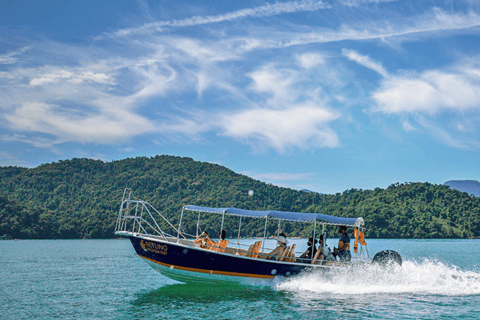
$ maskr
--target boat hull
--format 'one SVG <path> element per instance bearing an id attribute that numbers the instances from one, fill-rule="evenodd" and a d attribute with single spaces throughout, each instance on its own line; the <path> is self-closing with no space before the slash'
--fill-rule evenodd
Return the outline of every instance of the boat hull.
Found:
<path id="1" fill-rule="evenodd" d="M 296 275 L 311 266 L 303 264 L 246 257 L 233 254 L 217 252 L 173 242 L 165 241 L 145 237 L 129 236 L 130 240 L 137 254 L 142 258 L 154 269 L 166 276 L 175 280 L 183 282 L 220 282 L 257 283 L 272 283 Z"/>

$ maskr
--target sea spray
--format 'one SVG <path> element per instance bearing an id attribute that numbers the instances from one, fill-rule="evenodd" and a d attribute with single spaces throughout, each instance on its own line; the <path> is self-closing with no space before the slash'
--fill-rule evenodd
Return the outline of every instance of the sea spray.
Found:
<path id="1" fill-rule="evenodd" d="M 420 262 L 414 261 L 404 261 L 403 266 L 393 265 L 386 268 L 375 265 L 356 265 L 324 271 L 318 270 L 303 273 L 277 285 L 276 289 L 288 291 L 308 291 L 319 293 L 358 295 L 385 293 L 408 293 L 424 295 L 436 295 L 455 296 L 476 295 L 480 294 L 480 273 L 472 271 L 464 271 L 453 265 L 448 265 L 435 260 L 426 259 Z"/>

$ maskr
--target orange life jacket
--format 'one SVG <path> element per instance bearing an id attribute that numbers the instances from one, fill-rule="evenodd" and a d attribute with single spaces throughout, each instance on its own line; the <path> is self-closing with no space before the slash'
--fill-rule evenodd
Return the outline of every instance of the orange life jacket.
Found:
<path id="1" fill-rule="evenodd" d="M 367 244 L 364 238 L 364 232 L 363 232 L 358 229 L 354 229 L 354 234 L 355 238 L 354 245 L 354 252 L 357 253 L 358 243 L 359 241 L 361 245 L 367 245 Z"/>

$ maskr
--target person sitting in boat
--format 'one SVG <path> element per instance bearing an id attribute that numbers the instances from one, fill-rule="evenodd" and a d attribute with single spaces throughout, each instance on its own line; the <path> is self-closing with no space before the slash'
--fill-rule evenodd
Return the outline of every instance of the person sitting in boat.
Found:
<path id="1" fill-rule="evenodd" d="M 266 259 L 273 260 L 278 260 L 278 258 L 282 257 L 287 246 L 288 240 L 287 242 L 286 236 L 282 231 L 277 238 L 277 247 L 271 252 L 266 256 Z"/>
<path id="2" fill-rule="evenodd" d="M 218 252 L 222 252 L 226 251 L 224 249 L 226 248 L 229 241 L 230 240 L 225 240 L 226 236 L 226 232 L 225 230 L 221 230 L 218 234 L 219 239 L 220 239 L 219 241 L 212 244 L 213 248 L 211 249 Z"/>
<path id="3" fill-rule="evenodd" d="M 319 246 L 316 254 L 312 263 L 316 264 L 326 262 L 332 262 L 336 261 L 336 257 L 332 254 L 331 250 L 328 246 L 324 245 L 324 237 L 322 234 L 319 238 Z"/>
<path id="4" fill-rule="evenodd" d="M 220 247 L 226 247 L 226 243 L 229 243 L 227 242 L 229 241 L 225 240 L 226 236 L 226 232 L 225 230 L 221 230 L 218 234 L 218 236 L 220 239 Z M 225 246 L 222 246 L 222 244 L 225 244 Z"/>
<path id="5" fill-rule="evenodd" d="M 351 259 L 350 244 L 350 238 L 347 233 L 347 227 L 345 226 L 339 226 L 339 231 L 342 235 L 339 240 L 338 248 L 334 248 L 334 253 L 336 253 L 339 258 L 340 261 L 350 261 Z"/>
<path id="6" fill-rule="evenodd" d="M 315 239 L 312 237 L 311 236 L 308 240 L 307 244 L 308 246 L 307 250 L 301 255 L 297 261 L 299 262 L 308 263 L 308 261 L 314 257 L 317 252 L 316 243 L 317 243 L 317 239 Z"/>
<path id="7" fill-rule="evenodd" d="M 209 235 L 207 231 L 203 231 L 195 240 L 194 243 L 198 243 L 202 246 L 200 247 L 208 247 L 213 245 L 214 243 L 209 237 Z"/>

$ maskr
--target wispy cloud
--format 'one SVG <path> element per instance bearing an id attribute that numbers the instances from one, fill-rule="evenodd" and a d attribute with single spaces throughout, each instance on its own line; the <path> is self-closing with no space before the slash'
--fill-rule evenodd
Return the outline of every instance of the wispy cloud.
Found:
<path id="1" fill-rule="evenodd" d="M 17 62 L 18 61 L 18 57 L 17 56 L 22 54 L 28 50 L 30 48 L 26 47 L 20 50 L 10 52 L 6 54 L 0 55 L 0 64 L 13 64 Z"/>
<path id="2" fill-rule="evenodd" d="M 29 165 L 26 161 L 19 159 L 16 157 L 7 152 L 1 151 L 0 152 L 0 166 L 15 166 L 28 167 Z"/>
<path id="3" fill-rule="evenodd" d="M 48 74 L 43 75 L 40 77 L 31 79 L 29 83 L 32 86 L 37 86 L 42 85 L 48 83 L 54 83 L 60 81 L 65 81 L 73 83 L 79 84 L 85 81 L 88 82 L 92 82 L 100 84 L 113 84 L 110 77 L 103 73 L 95 73 L 91 71 L 88 71 L 77 74 L 64 70 L 59 70 L 58 73 Z"/>
<path id="4" fill-rule="evenodd" d="M 61 154 L 60 150 L 59 150 L 55 145 L 61 142 L 57 141 L 51 141 L 53 140 L 48 138 L 42 137 L 29 137 L 23 134 L 12 134 L 10 135 L 4 135 L 0 136 L 0 140 L 4 142 L 19 142 L 27 144 L 32 146 L 36 148 L 46 149 L 55 154 Z"/>
<path id="5" fill-rule="evenodd" d="M 440 143 L 444 144 L 453 148 L 465 150 L 469 150 L 473 146 L 477 143 L 476 142 L 470 143 L 457 138 L 450 132 L 445 128 L 443 128 L 434 122 L 429 120 L 426 116 L 419 116 L 415 118 L 419 124 L 436 140 Z"/>
<path id="6" fill-rule="evenodd" d="M 321 55 L 317 53 L 306 53 L 302 54 L 296 56 L 297 59 L 299 64 L 302 68 L 309 69 L 324 64 L 326 59 Z"/>
<path id="7" fill-rule="evenodd" d="M 341 0 L 340 3 L 345 6 L 353 7 L 357 7 L 369 4 L 374 4 L 390 2 L 395 2 L 398 0 Z"/>
<path id="8" fill-rule="evenodd" d="M 154 122 L 138 114 L 136 108 L 147 100 L 168 90 L 169 83 L 176 78 L 175 71 L 162 63 L 161 59 L 155 58 L 155 53 L 148 58 L 141 57 L 138 59 L 113 56 L 100 60 L 96 59 L 98 53 L 93 47 L 84 63 L 85 51 L 81 60 L 74 56 L 69 58 L 70 62 L 58 61 L 59 66 L 47 65 L 26 68 L 12 66 L 9 71 L 0 74 L 0 90 L 3 117 L 10 129 L 19 132 L 48 134 L 51 138 L 49 144 L 34 142 L 34 146 L 48 148 L 52 145 L 67 142 L 93 143 L 108 144 L 127 140 L 133 136 L 158 130 Z M 50 55 L 50 51 L 43 54 Z"/>
<path id="9" fill-rule="evenodd" d="M 25 49 L 0 56 L 7 68 L 0 73 L 0 90 L 3 119 L 10 129 L 23 133 L 32 132 L 51 136 L 51 145 L 69 141 L 85 143 L 118 143 L 146 133 L 179 134 L 197 138 L 206 131 L 213 130 L 222 135 L 254 145 L 266 146 L 282 152 L 292 147 L 311 148 L 336 147 L 340 145 L 340 139 L 332 124 L 343 115 L 332 107 L 332 100 L 340 101 L 342 96 L 331 90 L 337 80 L 328 75 L 329 61 L 321 52 L 308 49 L 305 45 L 349 40 L 358 41 L 434 33 L 447 30 L 466 30 L 480 25 L 480 16 L 472 11 L 450 14 L 439 9 L 432 9 L 425 14 L 402 20 L 389 21 L 379 18 L 366 24 L 364 20 L 346 21 L 337 26 L 307 26 L 290 24 L 288 31 L 275 25 L 258 28 L 250 26 L 232 36 L 227 33 L 214 37 L 197 38 L 181 33 L 155 33 L 163 28 L 178 28 L 204 25 L 241 19 L 267 17 L 282 14 L 326 9 L 330 6 L 322 1 L 283 1 L 219 15 L 197 16 L 188 19 L 156 22 L 136 28 L 122 29 L 102 37 L 105 42 L 74 46 L 64 45 L 35 47 L 37 66 L 17 64 L 20 53 L 29 53 Z M 381 63 L 353 50 L 344 49 L 344 56 L 386 77 L 372 96 L 378 106 L 372 111 L 384 114 L 414 113 L 419 112 L 434 114 L 440 110 L 455 110 L 474 109 L 479 103 L 478 68 L 459 69 L 451 73 L 440 70 L 416 75 L 395 75 L 395 69 L 387 73 Z M 271 64 L 256 60 L 256 53 L 267 54 Z M 349 5 L 372 3 L 377 1 L 348 1 Z M 145 110 L 154 98 L 156 111 Z M 294 53 L 281 49 L 298 46 L 299 50 Z M 414 128 L 414 123 L 406 122 L 405 131 Z M 216 97 L 205 103 L 204 97 L 209 94 Z M 183 95 L 190 95 L 188 103 L 182 102 Z M 324 66 L 320 78 L 316 69 Z M 198 109 L 206 109 L 200 119 Z M 141 34 L 145 37 L 127 37 Z M 240 63 L 249 67 L 239 68 Z"/>
<path id="10" fill-rule="evenodd" d="M 277 2 L 273 4 L 267 3 L 266 5 L 254 8 L 247 8 L 219 15 L 205 16 L 196 16 L 189 18 L 180 20 L 162 21 L 153 22 L 139 27 L 123 29 L 117 31 L 111 34 L 106 34 L 103 36 L 112 37 L 122 37 L 137 34 L 145 34 L 164 31 L 165 28 L 189 27 L 235 20 L 239 19 L 250 18 L 268 17 L 285 13 L 290 13 L 308 11 L 313 11 L 328 8 L 331 6 L 325 4 L 321 1 L 307 0 L 297 1 Z"/>
<path id="11" fill-rule="evenodd" d="M 356 62 L 361 65 L 374 71 L 385 77 L 389 76 L 388 75 L 388 74 L 381 64 L 372 60 L 371 58 L 365 55 L 361 55 L 357 52 L 353 50 L 343 49 L 342 54 L 351 60 Z"/>
<path id="12" fill-rule="evenodd" d="M 439 34 L 446 31 L 459 31 L 468 30 L 480 26 L 480 16 L 476 12 L 470 11 L 467 13 L 448 13 L 438 8 L 434 8 L 424 14 L 408 18 L 408 19 L 392 21 L 380 19 L 368 22 L 370 26 L 364 27 L 365 21 L 362 20 L 344 24 L 337 29 L 324 30 L 323 27 L 321 31 L 314 30 L 310 32 L 301 32 L 285 35 L 283 41 L 270 41 L 264 45 L 274 48 L 281 48 L 318 43 L 328 43 L 344 41 L 385 40 L 385 39 L 394 38 L 398 41 L 414 36 L 419 36 L 430 34 Z"/>
<path id="13" fill-rule="evenodd" d="M 314 89 L 306 93 L 301 74 L 289 68 L 280 68 L 273 65 L 268 65 L 250 73 L 252 83 L 249 87 L 257 98 L 263 98 L 255 106 L 242 110 L 225 113 L 220 122 L 224 135 L 246 142 L 254 146 L 269 146 L 280 152 L 285 152 L 287 148 L 298 147 L 306 149 L 311 148 L 338 147 L 339 139 L 335 131 L 330 128 L 328 124 L 340 117 L 340 113 L 333 110 L 327 106 L 325 102 L 320 99 Z"/>

